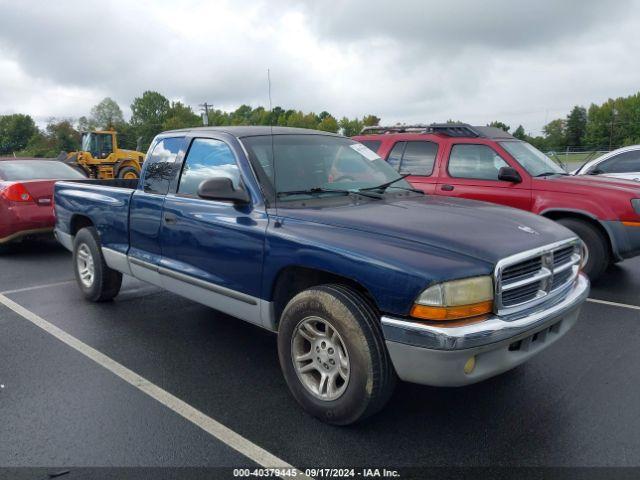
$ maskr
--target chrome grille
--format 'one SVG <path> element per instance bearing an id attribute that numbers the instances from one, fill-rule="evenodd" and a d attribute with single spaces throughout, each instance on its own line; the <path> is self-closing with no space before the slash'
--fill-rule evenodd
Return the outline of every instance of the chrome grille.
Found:
<path id="1" fill-rule="evenodd" d="M 557 295 L 573 282 L 578 274 L 581 258 L 581 242 L 577 239 L 568 240 L 512 256 L 498 262 L 495 273 L 495 298 L 496 314 L 511 314 L 529 308 L 546 301 Z"/>

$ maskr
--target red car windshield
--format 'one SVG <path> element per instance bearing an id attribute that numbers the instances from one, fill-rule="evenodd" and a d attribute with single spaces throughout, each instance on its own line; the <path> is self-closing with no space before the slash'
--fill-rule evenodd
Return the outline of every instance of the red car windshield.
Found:
<path id="1" fill-rule="evenodd" d="M 46 160 L 9 160 L 7 161 L 0 161 L 0 180 L 11 181 L 50 179 L 82 179 L 86 177 L 79 172 L 67 165 L 58 161 Z"/>

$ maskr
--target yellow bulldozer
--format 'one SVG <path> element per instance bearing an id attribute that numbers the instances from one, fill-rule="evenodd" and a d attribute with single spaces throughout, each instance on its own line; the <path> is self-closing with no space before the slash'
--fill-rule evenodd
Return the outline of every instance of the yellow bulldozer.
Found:
<path id="1" fill-rule="evenodd" d="M 134 179 L 139 177 L 145 154 L 138 151 L 122 149 L 118 147 L 118 133 L 112 129 L 82 133 L 81 149 L 76 152 L 62 153 L 60 159 L 66 163 L 86 173 L 90 178 L 105 179 L 121 178 L 128 179 Z"/>

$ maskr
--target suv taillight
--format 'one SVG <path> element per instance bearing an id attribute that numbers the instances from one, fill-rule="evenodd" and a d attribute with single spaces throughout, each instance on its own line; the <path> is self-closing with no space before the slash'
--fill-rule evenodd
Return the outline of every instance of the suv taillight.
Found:
<path id="1" fill-rule="evenodd" d="M 8 186 L 4 189 L 0 191 L 0 197 L 13 202 L 33 202 L 34 200 L 27 190 L 23 184 L 19 183 L 15 183 Z"/>

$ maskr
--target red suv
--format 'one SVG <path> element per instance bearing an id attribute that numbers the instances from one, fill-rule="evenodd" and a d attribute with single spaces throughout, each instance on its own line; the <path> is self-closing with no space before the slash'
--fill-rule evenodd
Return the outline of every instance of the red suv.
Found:
<path id="1" fill-rule="evenodd" d="M 416 187 L 429 194 L 461 197 L 497 203 L 530 211 L 554 220 L 575 232 L 585 243 L 587 255 L 584 271 L 594 280 L 611 264 L 640 254 L 640 183 L 632 181 L 588 175 L 570 176 L 562 168 L 533 146 L 514 137 L 501 129 L 490 127 L 475 127 L 465 124 L 433 124 L 428 126 L 368 127 L 355 139 L 375 151 L 392 165 Z"/>

